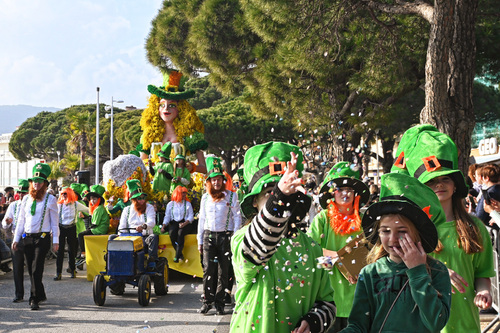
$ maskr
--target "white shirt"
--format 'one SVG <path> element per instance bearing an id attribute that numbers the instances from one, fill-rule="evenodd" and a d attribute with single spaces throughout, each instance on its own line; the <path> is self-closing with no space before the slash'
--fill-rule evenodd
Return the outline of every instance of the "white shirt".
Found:
<path id="1" fill-rule="evenodd" d="M 201 200 L 198 227 L 198 233 L 197 237 L 199 246 L 203 244 L 203 236 L 204 230 L 207 230 L 215 232 L 230 231 L 234 232 L 240 229 L 242 218 L 241 220 L 240 206 L 237 198 L 237 194 L 228 190 L 224 190 L 225 197 L 221 200 L 215 203 L 212 198 L 207 192 L 203 195 Z M 231 203 L 229 201 L 232 196 Z M 228 218 L 228 213 L 229 215 L 229 221 Z"/>
<path id="2" fill-rule="evenodd" d="M 31 215 L 31 208 L 33 201 L 32 197 L 28 195 L 23 198 L 21 205 L 14 238 L 14 242 L 19 242 L 23 233 L 36 233 L 43 232 L 48 233 L 52 232 L 53 244 L 59 244 L 59 238 L 58 214 L 57 203 L 57 199 L 52 195 L 46 193 L 42 200 L 36 204 L 36 210 L 35 215 Z M 47 200 L 43 222 L 42 220 L 41 222 L 46 200 Z"/>
<path id="3" fill-rule="evenodd" d="M 21 200 L 18 200 L 13 202 L 9 205 L 2 221 L 2 228 L 6 230 L 6 234 L 7 238 L 12 238 L 13 233 L 14 234 L 17 223 L 19 213 L 19 209 L 21 206 Z M 5 220 L 9 218 L 13 219 L 12 220 L 12 221 L 9 225 Z"/>
<path id="4" fill-rule="evenodd" d="M 58 210 L 59 224 L 63 225 L 68 226 L 72 225 L 76 223 L 77 212 L 82 212 L 89 213 L 89 208 L 82 204 L 76 201 L 68 204 L 58 204 Z"/>
<path id="5" fill-rule="evenodd" d="M 180 202 L 170 201 L 167 205 L 165 211 L 165 216 L 163 222 L 165 226 L 169 224 L 172 220 L 179 221 L 183 220 L 188 221 L 192 223 L 194 216 L 193 208 L 189 201 L 184 201 Z"/>
<path id="6" fill-rule="evenodd" d="M 154 208 L 151 204 L 147 203 L 146 208 L 145 214 L 139 215 L 135 209 L 133 204 L 129 206 L 124 208 L 121 215 L 120 222 L 118 228 L 119 234 L 126 233 L 136 233 L 135 228 L 146 224 L 148 229 L 142 231 L 142 235 L 148 235 L 149 233 L 153 234 L 153 228 L 156 223 L 156 214 Z"/>

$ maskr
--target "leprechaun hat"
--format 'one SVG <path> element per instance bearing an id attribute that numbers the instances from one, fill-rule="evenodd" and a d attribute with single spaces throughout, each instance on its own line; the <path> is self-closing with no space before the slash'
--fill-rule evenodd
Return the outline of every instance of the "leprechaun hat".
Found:
<path id="1" fill-rule="evenodd" d="M 93 185 L 90 187 L 90 191 L 85 194 L 85 198 L 86 197 L 90 198 L 91 196 L 101 198 L 101 203 L 104 203 L 103 193 L 104 194 L 106 190 L 102 185 L 96 184 L 97 185 Z"/>
<path id="2" fill-rule="evenodd" d="M 26 179 L 19 179 L 18 182 L 18 187 L 17 192 L 20 193 L 27 193 L 29 190 L 29 181 Z"/>
<path id="3" fill-rule="evenodd" d="M 363 216 L 362 225 L 365 234 L 371 243 L 375 244 L 379 237 L 376 224 L 380 219 L 381 216 L 391 214 L 400 214 L 408 218 L 415 226 L 419 233 L 422 245 L 426 253 L 433 252 L 438 243 L 438 234 L 435 225 L 446 221 L 446 217 L 438 198 L 432 189 L 431 189 L 413 177 L 399 173 L 389 173 L 381 176 L 381 182 L 380 201 L 373 204 L 369 207 Z"/>
<path id="4" fill-rule="evenodd" d="M 428 130 L 423 130 L 416 134 L 413 139 L 406 142 L 401 149 L 404 154 L 404 161 L 399 163 L 400 167 L 404 167 L 410 175 L 416 178 L 424 184 L 437 177 L 444 176 L 448 176 L 453 179 L 457 189 L 456 192 L 458 196 L 463 198 L 467 196 L 468 192 L 468 187 L 462 173 L 458 168 L 458 151 L 455 144 L 449 136 L 434 129 Z"/>
<path id="5" fill-rule="evenodd" d="M 190 90 L 184 91 L 184 85 L 185 81 L 182 77 L 182 73 L 178 71 L 174 70 L 170 70 L 163 74 L 163 78 L 164 80 L 163 85 L 158 87 L 153 85 L 148 85 L 148 91 L 152 94 L 157 95 L 160 99 L 173 100 L 183 100 L 191 98 L 195 96 L 195 90 Z"/>
<path id="6" fill-rule="evenodd" d="M 268 143 L 257 145 L 247 150 L 244 157 L 244 168 L 243 170 L 245 183 L 247 184 L 246 194 L 241 203 L 241 209 L 244 215 L 248 218 L 258 212 L 253 205 L 254 197 L 259 194 L 266 185 L 279 182 L 286 169 L 286 163 L 291 160 L 290 152 L 294 152 L 297 156 L 297 163 L 296 168 L 299 173 L 299 177 L 302 177 L 302 173 L 304 168 L 303 163 L 303 154 L 298 146 L 280 142 L 268 142 Z"/>
<path id="7" fill-rule="evenodd" d="M 136 179 L 130 179 L 132 180 L 128 180 L 126 183 L 127 188 L 130 194 L 130 199 L 134 199 L 139 197 L 143 195 L 147 195 L 147 194 L 143 192 L 142 187 L 140 180 Z"/>
<path id="8" fill-rule="evenodd" d="M 172 143 L 170 142 L 166 142 L 161 148 L 157 155 L 158 156 L 165 158 L 168 160 L 170 160 L 170 156 L 172 147 Z"/>
<path id="9" fill-rule="evenodd" d="M 409 156 L 411 152 L 411 148 L 415 147 L 415 142 L 420 134 L 425 131 L 434 131 L 438 132 L 437 128 L 429 124 L 420 124 L 412 127 L 405 131 L 399 143 L 396 153 L 396 159 L 391 169 L 391 173 L 403 173 L 409 175 L 408 171 L 405 164 L 405 155 Z"/>
<path id="10" fill-rule="evenodd" d="M 48 177 L 49 177 L 51 173 L 51 169 L 49 165 L 45 163 L 36 163 L 32 170 L 33 173 L 33 177 L 28 179 L 28 181 L 34 181 L 41 180 L 49 182 L 48 181 Z"/>
<path id="11" fill-rule="evenodd" d="M 214 177 L 218 176 L 222 176 L 225 180 L 226 178 L 223 172 L 222 163 L 220 158 L 213 156 L 208 156 L 206 159 L 206 164 L 208 172 L 207 173 L 207 180 Z"/>
<path id="12" fill-rule="evenodd" d="M 319 201 L 322 208 L 324 209 L 328 206 L 328 201 L 334 197 L 334 192 L 337 188 L 344 187 L 350 187 L 355 191 L 355 195 L 360 195 L 360 208 L 369 201 L 370 193 L 368 186 L 360 180 L 360 173 L 358 167 L 354 164 L 345 161 L 343 162 L 339 162 L 330 169 L 321 186 L 320 191 Z"/>

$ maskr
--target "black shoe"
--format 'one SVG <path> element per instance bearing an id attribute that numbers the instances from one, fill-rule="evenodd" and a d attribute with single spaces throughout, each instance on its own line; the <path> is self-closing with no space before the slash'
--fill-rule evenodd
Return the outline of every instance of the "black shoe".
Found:
<path id="1" fill-rule="evenodd" d="M 1 270 L 6 273 L 8 273 L 12 271 L 12 269 L 7 265 L 9 264 L 3 264 L 0 266 L 0 270 Z"/>
<path id="2" fill-rule="evenodd" d="M 202 314 L 207 314 L 210 309 L 212 309 L 212 305 L 204 303 L 199 311 Z"/>
<path id="3" fill-rule="evenodd" d="M 70 271 L 70 277 L 72 278 L 76 278 L 76 270 L 72 270 L 74 271 Z"/>
<path id="4" fill-rule="evenodd" d="M 39 304 L 35 302 L 32 302 L 31 305 L 31 310 L 38 310 L 39 308 Z"/>
<path id="5" fill-rule="evenodd" d="M 224 309 L 224 307 L 222 306 L 216 306 L 216 311 L 218 315 L 223 315 L 225 314 Z"/>
<path id="6" fill-rule="evenodd" d="M 63 279 L 62 278 L 61 274 L 59 272 L 54 278 L 53 280 L 56 281 Z"/>
<path id="7" fill-rule="evenodd" d="M 15 303 L 19 303 L 23 301 L 23 298 L 16 298 L 18 297 L 14 298 L 12 302 Z"/>
<path id="8" fill-rule="evenodd" d="M 72 270 L 68 267 L 66 270 L 67 273 L 72 273 Z"/>

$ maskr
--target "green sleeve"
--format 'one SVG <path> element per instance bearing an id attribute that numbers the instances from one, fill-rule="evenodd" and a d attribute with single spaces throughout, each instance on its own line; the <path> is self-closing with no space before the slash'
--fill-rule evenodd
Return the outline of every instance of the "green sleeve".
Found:
<path id="1" fill-rule="evenodd" d="M 361 333 L 370 332 L 371 325 L 373 320 L 373 316 L 375 313 L 375 309 L 371 309 L 369 297 L 372 291 L 369 292 L 367 288 L 367 282 L 366 278 L 370 274 L 366 272 L 367 266 L 360 272 L 357 284 L 352 308 L 348 320 L 348 326 L 340 332 L 344 333 L 357 332 Z"/>
<path id="2" fill-rule="evenodd" d="M 243 284 L 250 283 L 259 273 L 260 268 L 264 268 L 261 266 L 257 266 L 249 261 L 244 257 L 242 248 L 244 241 L 245 234 L 249 226 L 249 225 L 240 228 L 231 238 L 231 251 L 233 255 L 232 259 L 236 280 Z"/>
<path id="3" fill-rule="evenodd" d="M 107 234 L 109 227 L 109 216 L 104 206 L 100 205 L 94 212 L 92 216 L 92 225 L 94 226 L 91 230 L 94 235 L 100 235 Z"/>
<path id="4" fill-rule="evenodd" d="M 493 257 L 493 251 L 489 233 L 483 223 L 478 219 L 474 217 L 474 221 L 478 227 L 482 238 L 483 250 L 482 252 L 476 253 L 473 255 L 474 275 L 475 278 L 487 278 L 495 276 L 494 264 Z"/>
<path id="5" fill-rule="evenodd" d="M 323 210 L 315 216 L 312 223 L 307 232 L 307 234 L 323 248 L 325 248 L 325 246 L 322 241 L 323 241 L 322 235 L 323 235 L 324 224 L 326 220 L 326 214 L 327 210 Z"/>
<path id="6" fill-rule="evenodd" d="M 122 211 L 125 206 L 125 204 L 122 199 L 118 199 L 118 200 L 115 205 L 114 205 L 112 209 L 108 210 L 109 214 L 114 214 L 120 211 Z"/>
<path id="7" fill-rule="evenodd" d="M 407 270 L 407 275 L 409 279 L 409 283 L 411 294 L 419 309 L 420 318 L 427 329 L 432 332 L 439 332 L 446 324 L 450 316 L 451 298 L 451 284 L 448 271 L 444 264 L 431 258 L 432 262 L 430 266 L 432 277 L 428 274 L 425 264 L 423 264 Z"/>

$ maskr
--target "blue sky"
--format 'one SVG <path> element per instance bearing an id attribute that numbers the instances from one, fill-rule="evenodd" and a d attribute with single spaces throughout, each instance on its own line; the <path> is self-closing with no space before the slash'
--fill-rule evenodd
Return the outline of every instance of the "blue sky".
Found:
<path id="1" fill-rule="evenodd" d="M 13 105 L 24 104 L 36 106 L 65 108 L 74 105 L 96 103 L 97 99 L 96 87 L 100 87 L 100 102 L 110 104 L 112 99 L 125 101 L 119 106 L 132 105 L 142 109 L 146 106 L 148 97 L 147 84 L 162 84 L 162 78 L 160 72 L 147 62 L 144 45 L 151 26 L 151 21 L 157 14 L 162 5 L 162 0 L 92 0 L 87 1 L 45 0 L 0 0 L 0 82 L 0 105 Z"/>

